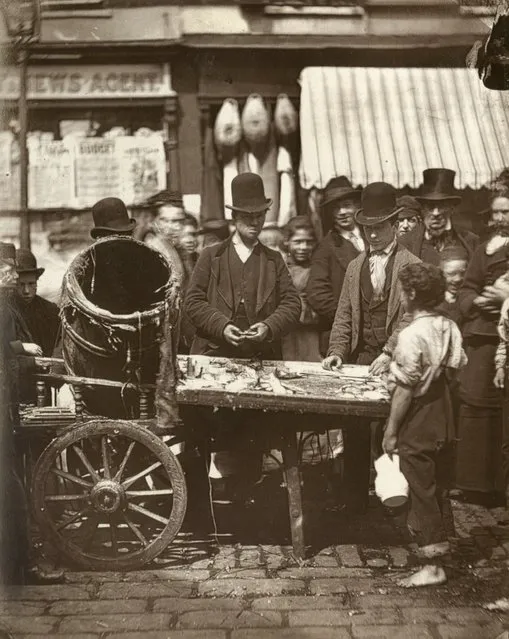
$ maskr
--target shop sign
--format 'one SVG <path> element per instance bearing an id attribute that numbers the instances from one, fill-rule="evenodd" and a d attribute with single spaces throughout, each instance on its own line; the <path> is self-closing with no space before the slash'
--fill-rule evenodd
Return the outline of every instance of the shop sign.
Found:
<path id="1" fill-rule="evenodd" d="M 138 65 L 92 65 L 88 66 L 68 65 L 36 66 L 28 68 L 28 99 L 38 100 L 83 99 L 156 98 L 174 96 L 168 64 L 140 64 Z M 19 71 L 13 67 L 0 68 L 0 100 L 10 100 L 19 98 Z"/>

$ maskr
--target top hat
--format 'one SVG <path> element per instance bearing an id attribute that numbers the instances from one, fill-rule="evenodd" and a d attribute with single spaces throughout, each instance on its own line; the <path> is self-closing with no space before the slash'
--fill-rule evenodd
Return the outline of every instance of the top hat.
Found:
<path id="1" fill-rule="evenodd" d="M 123 201 L 118 198 L 113 197 L 109 197 L 99 200 L 92 208 L 92 213 L 95 227 L 90 232 L 91 237 L 95 239 L 101 235 L 101 232 L 117 232 L 119 233 L 132 231 L 136 225 L 136 220 L 130 218 L 126 207 Z"/>
<path id="2" fill-rule="evenodd" d="M 16 250 L 14 244 L 8 243 L 0 242 L 0 260 L 4 261 L 11 260 L 14 264 L 16 257 Z"/>
<path id="3" fill-rule="evenodd" d="M 401 209 L 398 214 L 398 219 L 406 219 L 414 217 L 419 217 L 422 213 L 422 208 L 420 204 L 416 198 L 409 195 L 405 195 L 397 198 L 396 202 L 397 206 Z"/>
<path id="4" fill-rule="evenodd" d="M 444 201 L 459 202 L 462 198 L 454 193 L 454 185 L 455 171 L 449 169 L 437 168 L 432 169 L 427 169 L 423 171 L 423 184 L 420 193 L 416 198 L 420 201 Z"/>
<path id="5" fill-rule="evenodd" d="M 362 208 L 358 210 L 355 216 L 355 221 L 359 224 L 365 226 L 370 226 L 382 223 L 396 216 L 402 208 L 397 207 L 396 194 L 396 190 L 390 184 L 383 182 L 377 182 L 366 185 L 362 193 L 361 204 Z"/>
<path id="6" fill-rule="evenodd" d="M 361 195 L 361 189 L 353 187 L 350 181 L 346 176 L 339 176 L 331 179 L 327 184 L 324 190 L 323 198 L 320 205 L 323 207 L 332 202 L 341 200 L 347 198 L 351 198 L 360 199 Z"/>
<path id="7" fill-rule="evenodd" d="M 30 250 L 21 248 L 21 249 L 16 250 L 16 269 L 19 275 L 24 274 L 35 273 L 38 278 L 44 273 L 45 269 L 40 267 L 38 269 L 36 259 L 34 255 Z"/>
<path id="8" fill-rule="evenodd" d="M 257 174 L 246 172 L 238 175 L 233 179 L 231 184 L 232 200 L 232 205 L 224 205 L 233 211 L 244 213 L 258 213 L 267 211 L 270 207 L 272 203 L 271 199 L 265 196 L 263 181 Z"/>

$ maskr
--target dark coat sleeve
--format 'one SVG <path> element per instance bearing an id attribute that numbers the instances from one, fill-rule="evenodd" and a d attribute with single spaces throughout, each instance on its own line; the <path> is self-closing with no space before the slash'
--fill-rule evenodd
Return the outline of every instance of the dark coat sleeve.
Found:
<path id="1" fill-rule="evenodd" d="M 213 247 L 205 248 L 200 256 L 193 272 L 188 288 L 184 307 L 184 311 L 196 329 L 197 333 L 210 339 L 217 340 L 222 339 L 225 327 L 230 323 L 230 319 L 216 308 L 209 303 L 208 296 L 209 285 L 212 274 L 212 259 L 214 254 Z"/>
<path id="2" fill-rule="evenodd" d="M 337 304 L 332 285 L 330 267 L 331 249 L 329 239 L 325 238 L 319 245 L 313 256 L 306 293 L 309 304 L 325 323 L 327 328 L 331 327 L 334 320 Z"/>
<path id="3" fill-rule="evenodd" d="M 424 228 L 422 224 L 419 224 L 417 227 L 405 234 L 397 238 L 398 239 L 398 243 L 404 247 L 413 254 L 418 257 L 420 257 L 419 253 L 420 253 L 424 235 Z"/>
<path id="4" fill-rule="evenodd" d="M 262 321 L 269 327 L 271 333 L 271 341 L 278 341 L 286 334 L 298 326 L 301 312 L 301 302 L 300 297 L 292 281 L 288 268 L 280 255 L 276 254 L 275 258 L 276 264 L 276 275 L 279 294 L 278 297 L 278 304 L 274 312 Z"/>
<path id="5" fill-rule="evenodd" d="M 352 316 L 351 281 L 353 276 L 350 265 L 347 269 L 334 320 L 331 331 L 327 356 L 335 355 L 340 357 L 344 362 L 351 353 L 352 329 Z"/>
<path id="6" fill-rule="evenodd" d="M 463 318 L 468 319 L 472 319 L 478 316 L 480 312 L 474 303 L 474 299 L 481 293 L 485 285 L 485 268 L 484 259 L 485 257 L 484 246 L 480 246 L 475 251 L 468 266 L 462 286 L 458 294 L 458 304 Z"/>

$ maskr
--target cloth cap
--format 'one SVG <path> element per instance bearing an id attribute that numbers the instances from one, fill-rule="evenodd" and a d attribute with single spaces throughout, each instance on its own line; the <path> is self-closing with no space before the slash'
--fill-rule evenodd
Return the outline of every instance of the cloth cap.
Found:
<path id="1" fill-rule="evenodd" d="M 327 184 L 324 190 L 321 206 L 323 207 L 333 202 L 348 198 L 360 200 L 361 196 L 361 189 L 353 187 L 349 179 L 345 176 L 339 176 L 331 179 Z"/>
<path id="2" fill-rule="evenodd" d="M 8 243 L 0 242 L 0 260 L 11 260 L 14 262 L 16 258 L 16 250 L 14 244 Z"/>
<path id="3" fill-rule="evenodd" d="M 408 195 L 404 195 L 397 199 L 396 202 L 397 206 L 401 209 L 398 214 L 398 220 L 406 219 L 414 217 L 420 217 L 422 213 L 422 208 L 420 204 L 417 199 L 413 197 Z"/>

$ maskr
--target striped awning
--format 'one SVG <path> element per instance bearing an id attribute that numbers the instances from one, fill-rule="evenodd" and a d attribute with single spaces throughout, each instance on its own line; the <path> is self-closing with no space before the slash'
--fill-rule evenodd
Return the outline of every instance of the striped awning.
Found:
<path id="1" fill-rule="evenodd" d="M 386 181 L 398 188 L 406 186 L 417 188 L 422 182 L 422 171 L 427 168 L 448 168 L 456 171 L 456 188 L 480 188 L 488 183 L 504 168 L 509 166 L 509 92 L 490 91 L 484 88 L 476 70 L 463 68 L 305 68 L 300 77 L 301 91 L 300 114 L 302 150 L 299 182 L 305 188 L 323 188 L 332 177 L 346 174 L 356 186 L 375 181 Z"/>

